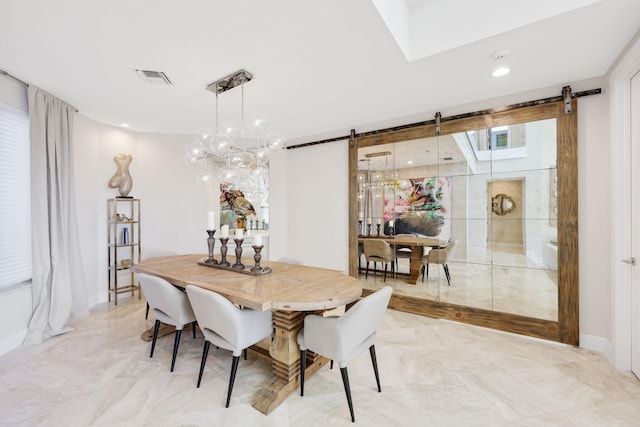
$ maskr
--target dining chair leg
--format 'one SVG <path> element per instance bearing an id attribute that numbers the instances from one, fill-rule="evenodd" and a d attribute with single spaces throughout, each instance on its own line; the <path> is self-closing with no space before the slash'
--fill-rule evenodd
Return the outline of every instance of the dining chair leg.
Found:
<path id="1" fill-rule="evenodd" d="M 332 359 L 330 362 L 330 369 L 333 369 L 334 362 Z"/>
<path id="2" fill-rule="evenodd" d="M 192 329 L 193 339 L 197 338 L 196 337 L 196 323 L 195 320 L 192 324 Z"/>
<path id="3" fill-rule="evenodd" d="M 352 422 L 355 422 L 354 412 L 349 383 L 347 369 L 345 366 L 344 368 L 340 368 L 344 387 L 349 407 Z"/>
<path id="4" fill-rule="evenodd" d="M 447 264 L 443 264 L 444 269 L 447 281 L 449 286 L 450 286 L 450 276 L 448 266 Z"/>
<path id="5" fill-rule="evenodd" d="M 375 347 L 376 346 L 372 345 L 369 348 L 369 350 L 373 367 L 377 385 L 379 393 L 380 391 L 381 393 L 381 388 L 377 363 L 376 355 L 375 351 Z"/>
<path id="6" fill-rule="evenodd" d="M 305 378 L 306 362 L 306 350 L 300 350 L 300 396 L 304 396 L 304 382 Z"/>
<path id="7" fill-rule="evenodd" d="M 244 359 L 245 360 L 247 360 L 247 351 L 246 347 L 243 351 Z"/>
<path id="8" fill-rule="evenodd" d="M 148 319 L 148 317 L 150 307 L 148 302 L 146 305 L 146 310 L 145 319 Z"/>
<path id="9" fill-rule="evenodd" d="M 425 269 L 426 265 L 424 263 L 421 268 L 422 276 L 422 283 L 424 283 L 425 279 L 426 271 L 426 267 Z"/>
<path id="10" fill-rule="evenodd" d="M 203 374 L 210 345 L 210 342 L 205 340 L 203 352 L 200 369 L 197 384 L 197 388 L 199 388 L 200 387 L 201 381 Z"/>
<path id="11" fill-rule="evenodd" d="M 230 400 L 234 383 L 237 369 L 238 366 L 239 356 L 233 356 L 232 366 L 231 371 L 229 385 L 227 398 L 226 405 L 227 409 L 229 406 Z"/>
<path id="12" fill-rule="evenodd" d="M 369 261 L 367 261 L 366 264 L 366 268 L 365 279 L 368 279 L 369 263 Z"/>
<path id="13" fill-rule="evenodd" d="M 383 282 L 386 282 L 387 270 L 388 263 L 385 263 L 384 268 Z"/>
<path id="14" fill-rule="evenodd" d="M 174 344 L 173 354 L 170 372 L 174 371 L 175 362 L 178 350 L 180 338 L 182 333 L 182 329 L 177 329 L 175 333 L 175 337 Z"/>
<path id="15" fill-rule="evenodd" d="M 155 346 L 161 322 L 157 319 L 155 322 L 151 348 L 149 357 L 152 358 L 153 356 Z"/>

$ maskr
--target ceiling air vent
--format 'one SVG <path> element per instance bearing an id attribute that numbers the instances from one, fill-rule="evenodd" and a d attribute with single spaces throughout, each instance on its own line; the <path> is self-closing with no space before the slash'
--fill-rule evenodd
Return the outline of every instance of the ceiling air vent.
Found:
<path id="1" fill-rule="evenodd" d="M 155 84 L 164 84 L 171 85 L 172 83 L 164 72 L 144 70 L 136 70 L 136 74 L 137 73 L 141 79 L 148 83 Z"/>

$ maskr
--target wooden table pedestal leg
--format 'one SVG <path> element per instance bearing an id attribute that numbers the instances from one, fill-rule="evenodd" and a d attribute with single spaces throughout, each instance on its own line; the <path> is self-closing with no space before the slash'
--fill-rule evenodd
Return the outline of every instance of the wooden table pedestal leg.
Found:
<path id="1" fill-rule="evenodd" d="M 410 276 L 406 282 L 412 284 L 417 284 L 422 266 L 422 260 L 421 260 L 423 252 L 423 248 L 420 246 L 412 246 L 412 249 L 410 259 Z"/>
<path id="2" fill-rule="evenodd" d="M 304 313 L 300 312 L 274 311 L 273 316 L 274 333 L 269 351 L 272 358 L 272 368 L 274 377 L 254 395 L 252 406 L 266 415 L 273 411 L 285 398 L 298 389 L 300 369 L 299 350 L 296 339 L 299 331 L 303 327 Z M 306 377 L 310 376 L 329 360 L 309 352 L 307 358 Z"/>

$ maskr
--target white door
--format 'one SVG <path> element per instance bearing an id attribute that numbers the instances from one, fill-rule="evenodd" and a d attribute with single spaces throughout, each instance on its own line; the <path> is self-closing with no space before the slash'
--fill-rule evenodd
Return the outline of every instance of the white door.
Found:
<path id="1" fill-rule="evenodd" d="M 631 328 L 632 336 L 631 343 L 632 353 L 631 357 L 632 361 L 632 372 L 640 378 L 640 264 L 640 260 L 636 259 L 640 257 L 640 73 L 638 73 L 631 79 L 631 155 L 632 159 L 631 172 L 631 215 L 632 257 L 624 262 L 635 263 L 633 267 L 631 290 L 632 300 L 632 323 Z"/>

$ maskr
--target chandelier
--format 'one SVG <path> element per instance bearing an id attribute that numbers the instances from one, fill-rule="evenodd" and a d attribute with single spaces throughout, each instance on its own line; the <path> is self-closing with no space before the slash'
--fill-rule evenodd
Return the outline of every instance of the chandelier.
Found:
<path id="1" fill-rule="evenodd" d="M 194 140 L 187 145 L 185 151 L 185 159 L 187 163 L 198 167 L 197 178 L 200 183 L 212 183 L 215 179 L 214 171 L 217 167 L 217 176 L 221 184 L 229 188 L 242 190 L 246 194 L 262 195 L 266 198 L 268 183 L 268 162 L 273 155 L 284 150 L 285 139 L 279 132 L 268 131 L 266 119 L 262 117 L 244 120 L 244 85 L 255 77 L 245 70 L 240 70 L 208 85 L 206 89 L 216 94 L 216 121 L 214 130 L 200 129 Z M 218 95 L 239 86 L 241 90 L 241 121 L 237 123 L 218 123 Z"/>

